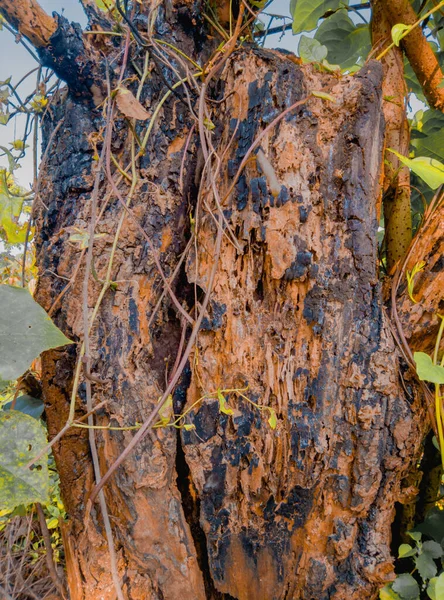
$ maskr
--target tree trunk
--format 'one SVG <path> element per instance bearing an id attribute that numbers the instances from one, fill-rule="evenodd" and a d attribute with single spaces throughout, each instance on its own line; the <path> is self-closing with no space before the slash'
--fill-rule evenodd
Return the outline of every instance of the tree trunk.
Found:
<path id="1" fill-rule="evenodd" d="M 417 463 L 427 420 L 412 375 L 404 370 L 384 310 L 377 268 L 376 214 L 384 131 L 381 103 L 381 68 L 372 61 L 354 76 L 341 77 L 296 64 L 286 54 L 247 47 L 233 52 L 207 93 L 213 102 L 214 146 L 225 154 L 215 182 L 222 203 L 225 229 L 218 248 L 217 207 L 209 186 L 195 215 L 202 160 L 188 105 L 172 93 L 159 113 L 144 155 L 138 162 L 140 182 L 129 206 L 151 241 L 166 277 L 171 276 L 194 230 L 197 236 L 172 287 L 181 306 L 189 310 L 212 295 L 195 346 L 172 398 L 176 414 L 192 407 L 186 422 L 196 429 L 152 428 L 104 487 L 125 598 L 177 600 L 232 598 L 242 600 L 375 598 L 379 587 L 393 577 L 390 528 L 396 505 L 415 493 L 402 482 Z M 149 320 L 164 288 L 154 257 L 132 216 L 125 214 L 111 273 L 118 289 L 108 289 L 91 332 L 94 403 L 108 402 L 96 415 L 97 425 L 127 426 L 146 420 L 172 376 L 183 329 L 183 318 L 167 293 L 152 324 Z M 91 89 L 103 88 L 104 64 L 55 100 L 42 125 L 51 156 L 41 176 L 45 192 L 36 219 L 37 262 L 41 271 L 37 299 L 49 311 L 71 277 L 71 284 L 52 310 L 56 323 L 74 340 L 83 340 L 82 289 L 85 266 L 80 246 L 69 240 L 73 228 L 87 230 L 96 165 L 95 147 L 105 126 L 102 108 L 93 106 Z M 102 517 L 97 503 L 86 520 L 88 499 L 94 485 L 87 431 L 73 427 L 54 448 L 69 520 L 64 531 L 71 600 L 115 598 Z M 52 438 L 67 420 L 77 347 L 44 354 L 43 379 L 49 433 Z M 157 35 L 203 65 L 212 49 L 196 7 L 185 5 L 157 18 Z M 98 280 L 104 278 L 118 221 L 125 212 L 103 177 L 93 264 Z M 102 475 L 131 441 L 134 431 L 96 431 Z M 155 61 L 140 100 L 152 115 L 171 81 Z M 260 145 L 272 168 L 250 160 L 229 195 L 231 185 L 250 146 L 273 120 L 298 101 L 303 101 L 266 132 Z M 129 164 L 128 121 L 118 114 L 114 124 L 111 150 L 121 165 Z M 102 285 L 91 276 L 87 306 L 91 314 Z M 132 63 L 143 69 L 143 52 L 133 51 L 125 77 L 135 76 Z M 76 416 L 86 414 L 84 381 L 77 393 Z M 273 173 L 282 189 L 277 196 L 268 191 Z M 268 421 L 273 412 L 255 407 L 246 398 L 277 413 L 276 429 Z M 220 394 L 225 397 L 234 414 L 220 412 Z M 124 179 L 118 188 L 126 201 L 130 185 Z M 335 101 L 309 95 L 312 91 L 330 94 Z M 142 138 L 148 122 L 138 122 L 137 133 Z M 65 119 L 53 140 L 50 132 Z M 119 71 L 109 73 L 114 86 Z M 211 270 L 217 269 L 210 291 Z M 106 52 L 118 54 L 107 42 Z"/>

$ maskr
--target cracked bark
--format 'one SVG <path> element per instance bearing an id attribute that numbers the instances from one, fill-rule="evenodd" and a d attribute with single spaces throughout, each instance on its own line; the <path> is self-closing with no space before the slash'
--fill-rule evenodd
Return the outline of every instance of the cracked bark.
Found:
<path id="1" fill-rule="evenodd" d="M 241 160 L 256 135 L 281 111 L 314 89 L 334 95 L 336 104 L 314 98 L 282 120 L 262 143 L 283 188 L 275 200 L 254 163 L 248 165 L 223 210 L 244 251 L 240 253 L 225 239 L 209 311 L 197 340 L 198 361 L 192 360 L 173 396 L 177 413 L 207 391 L 246 385 L 251 399 L 276 410 L 279 423 L 275 432 L 252 406 L 230 397 L 234 418 L 219 413 L 217 403 L 207 399 L 192 415 L 197 431 L 183 432 L 179 446 L 176 432 L 163 428 L 150 433 L 118 471 L 104 490 L 110 512 L 124 593 L 130 599 L 221 599 L 251 600 L 372 598 L 393 571 L 389 547 L 394 505 L 413 490 L 403 490 L 403 480 L 416 464 L 426 422 L 414 381 L 403 372 L 385 315 L 377 275 L 376 211 L 383 139 L 380 66 L 372 62 L 356 76 L 339 78 L 307 66 L 302 68 L 275 52 L 249 48 L 235 53 L 211 93 L 214 99 L 227 99 L 214 110 L 215 140 L 227 141 L 238 118 L 238 133 L 217 185 L 226 190 Z M 170 303 L 165 301 L 151 329 L 146 325 L 163 287 L 152 258 L 136 226 L 126 216 L 112 273 L 119 289 L 108 291 L 92 333 L 92 370 L 107 384 L 94 386 L 94 401 L 109 400 L 97 416 L 97 424 L 127 425 L 144 419 L 162 393 L 166 369 L 173 365 L 182 327 Z M 53 274 L 70 277 L 81 253 L 68 239 L 70 225 L 83 228 L 88 220 L 94 150 L 87 139 L 103 125 L 103 116 L 91 103 L 90 80 L 58 98 L 44 122 L 45 140 L 61 118 L 65 119 L 42 177 L 46 196 L 36 219 L 37 260 L 40 271 L 37 299 L 48 310 L 66 283 Z M 171 273 L 189 238 L 189 211 L 196 197 L 194 181 L 198 150 L 197 135 L 189 147 L 183 194 L 178 187 L 183 148 L 192 123 L 183 104 L 173 95 L 163 108 L 140 166 L 142 178 L 131 208 L 157 248 L 165 274 Z M 69 521 L 63 531 L 72 600 L 114 597 L 100 515 L 94 509 L 87 529 L 83 520 L 93 478 L 86 433 L 74 428 L 54 447 Z M 53 437 L 67 419 L 75 347 L 43 356 L 43 381 L 49 432 Z M 211 51 L 195 4 L 175 8 L 169 21 L 159 16 L 159 34 L 197 60 Z M 215 232 L 211 217 L 203 215 L 196 254 L 191 255 L 175 289 L 180 301 L 194 302 L 193 284 L 204 290 L 212 263 Z M 82 336 L 81 295 L 82 266 L 76 281 L 54 313 L 56 323 L 75 340 Z M 95 267 L 99 277 L 103 276 L 121 207 L 111 199 L 97 228 Z M 119 456 L 133 433 L 103 430 L 96 435 L 103 472 Z M 141 96 L 145 106 L 152 111 L 166 89 L 155 68 Z M 116 119 L 112 150 L 124 163 L 128 158 L 125 119 Z M 77 414 L 85 413 L 82 385 L 77 398 Z M 91 281 L 91 308 L 101 287 Z"/>

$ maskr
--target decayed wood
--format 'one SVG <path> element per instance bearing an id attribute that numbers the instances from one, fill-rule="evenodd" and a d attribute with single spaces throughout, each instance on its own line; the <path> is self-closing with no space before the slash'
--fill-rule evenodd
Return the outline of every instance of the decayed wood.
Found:
<path id="1" fill-rule="evenodd" d="M 398 378 L 398 356 L 382 306 L 378 280 L 375 205 L 383 140 L 379 65 L 372 64 L 355 77 L 338 80 L 271 58 L 240 54 L 224 76 L 225 90 L 237 89 L 226 105 L 225 116 L 240 120 L 236 144 L 228 160 L 229 172 L 220 185 L 228 187 L 241 157 L 255 137 L 277 113 L 312 89 L 322 89 L 335 97 L 336 105 L 314 98 L 275 128 L 262 145 L 282 185 L 281 195 L 274 199 L 262 174 L 251 164 L 242 176 L 224 211 L 244 250 L 241 254 L 225 239 L 206 329 L 200 333 L 188 397 L 188 406 L 204 394 L 218 389 L 249 388 L 244 394 L 259 405 L 272 407 L 278 414 L 277 430 L 270 429 L 265 415 L 234 394 L 226 395 L 235 416 L 219 415 L 217 399 L 205 401 L 195 414 L 196 431 L 181 433 L 187 460 L 200 501 L 202 525 L 206 534 L 211 573 L 218 590 L 240 600 L 373 598 L 393 569 L 389 545 L 394 503 L 402 497 L 401 480 L 411 458 L 416 457 L 422 430 L 417 419 L 424 409 L 407 399 Z M 198 255 L 188 264 L 188 276 L 204 290 L 214 254 L 215 225 L 208 217 L 198 239 Z M 224 130 L 223 141 L 227 141 L 230 131 Z"/>
<path id="2" fill-rule="evenodd" d="M 0 0 L 0 13 L 14 28 L 28 39 L 37 48 L 48 46 L 51 35 L 57 30 L 57 22 L 43 10 L 36 0 Z"/>
<path id="3" fill-rule="evenodd" d="M 257 163 L 250 161 L 222 209 L 242 250 L 238 252 L 225 236 L 209 313 L 200 332 L 194 355 L 174 395 L 174 410 L 179 413 L 205 392 L 248 385 L 247 396 L 260 405 L 274 407 L 279 418 L 276 430 L 270 429 L 266 415 L 244 401 L 226 396 L 236 415 L 220 415 L 217 401 L 206 399 L 191 414 L 196 431 L 157 430 L 146 437 L 105 487 L 124 595 L 135 600 L 233 599 L 246 600 L 374 598 L 379 585 L 394 573 L 388 545 L 395 501 L 403 500 L 402 479 L 416 461 L 425 423 L 424 410 L 415 396 L 407 398 L 400 382 L 398 356 L 384 314 L 377 273 L 376 204 L 382 152 L 381 70 L 373 63 L 353 77 L 340 77 L 299 66 L 274 52 L 249 49 L 234 53 L 217 86 L 207 92 L 219 101 L 213 117 L 215 146 L 222 147 L 238 127 L 234 144 L 225 158 L 218 185 L 223 197 L 255 136 L 288 106 L 317 89 L 335 96 L 336 103 L 313 97 L 269 132 L 260 145 L 283 187 L 275 199 Z M 143 421 L 161 396 L 176 356 L 183 327 L 168 296 L 150 327 L 148 323 L 163 286 L 151 253 L 131 218 L 125 216 L 111 277 L 119 284 L 108 291 L 92 332 L 92 371 L 106 384 L 94 383 L 94 404 L 108 400 L 97 416 L 97 424 L 128 425 Z M 95 160 L 92 139 L 104 126 L 102 112 L 84 99 L 104 67 L 90 62 L 81 89 L 69 75 L 70 92 L 54 102 L 44 122 L 45 139 L 64 117 L 42 180 L 46 197 L 36 216 L 36 245 L 40 276 L 37 298 L 48 311 L 67 281 L 77 267 L 81 249 L 69 240 L 71 226 L 87 230 Z M 191 234 L 190 212 L 195 207 L 198 158 L 197 135 L 188 144 L 183 186 L 178 185 L 183 153 L 193 122 L 185 105 L 172 95 L 161 111 L 144 155 L 140 160 L 140 180 L 130 208 L 156 247 L 164 273 L 170 276 Z M 94 507 L 87 527 L 83 519 L 93 482 L 86 432 L 74 428 L 54 447 L 69 521 L 64 530 L 70 588 L 74 600 L 112 599 L 114 594 L 100 512 Z M 45 354 L 42 361 L 47 420 L 53 438 L 67 418 L 76 350 L 74 346 Z M 201 208 L 196 249 L 174 286 L 179 301 L 189 309 L 205 288 L 214 259 L 215 224 L 204 202 Z M 212 51 L 193 4 L 166 17 L 161 34 L 200 63 Z M 75 281 L 53 314 L 57 324 L 75 341 L 82 338 L 81 282 L 85 271 L 82 263 Z M 94 266 L 99 279 L 103 278 L 122 207 L 112 196 L 96 229 Z M 133 435 L 131 431 L 98 431 L 96 435 L 103 472 L 116 460 Z M 167 88 L 154 66 L 140 100 L 151 114 Z M 129 162 L 127 121 L 118 116 L 113 128 L 112 151 L 123 166 Z M 89 309 L 93 308 L 101 286 L 91 278 Z M 85 414 L 84 385 L 77 394 L 77 415 Z M 110 188 L 104 180 L 101 209 Z M 213 209 L 211 195 L 205 191 L 204 199 Z"/>

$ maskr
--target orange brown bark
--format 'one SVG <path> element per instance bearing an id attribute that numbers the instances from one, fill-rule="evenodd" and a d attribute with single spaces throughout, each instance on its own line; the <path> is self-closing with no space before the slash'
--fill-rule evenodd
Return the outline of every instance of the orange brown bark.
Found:
<path id="1" fill-rule="evenodd" d="M 416 26 L 402 41 L 401 44 L 424 92 L 425 96 L 431 107 L 444 111 L 444 88 L 439 87 L 443 80 L 443 74 L 437 59 L 420 26 Z M 384 2 L 384 7 L 391 26 L 400 23 L 411 25 L 415 23 L 418 18 L 414 10 L 408 0 L 390 0 L 390 2 Z"/>
<path id="2" fill-rule="evenodd" d="M 35 0 L 15 0 L 12 2 L 9 0 L 0 0 L 0 13 L 18 32 L 24 36 L 37 48 L 47 46 L 51 37 L 57 28 L 57 24 L 55 20 L 47 14 Z"/>

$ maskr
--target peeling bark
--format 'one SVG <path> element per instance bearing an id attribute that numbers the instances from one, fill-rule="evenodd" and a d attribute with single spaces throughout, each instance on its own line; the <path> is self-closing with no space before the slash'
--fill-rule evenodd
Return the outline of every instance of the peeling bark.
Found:
<path id="1" fill-rule="evenodd" d="M 281 121 L 260 143 L 283 188 L 275 199 L 256 163 L 249 163 L 222 208 L 242 252 L 225 237 L 209 309 L 198 337 L 195 352 L 174 394 L 175 412 L 180 412 L 206 392 L 248 385 L 247 396 L 260 405 L 272 407 L 278 415 L 277 429 L 270 429 L 265 414 L 233 395 L 227 399 L 236 412 L 233 417 L 221 414 L 215 400 L 204 399 L 191 415 L 196 431 L 153 430 L 104 487 L 112 524 L 123 591 L 128 599 L 191 600 L 370 599 L 393 573 L 389 547 L 394 504 L 404 498 L 403 479 L 417 462 L 426 419 L 413 382 L 402 385 L 399 358 L 385 317 L 377 272 L 376 211 L 383 139 L 380 66 L 372 62 L 354 77 L 337 77 L 294 62 L 275 52 L 248 48 L 234 53 L 210 93 L 216 101 L 214 139 L 226 144 L 239 121 L 236 136 L 217 183 L 223 197 L 254 138 L 280 113 L 314 89 L 334 95 L 336 103 L 313 97 Z M 127 426 L 144 420 L 160 398 L 175 361 L 182 325 L 168 296 L 150 328 L 147 323 L 164 287 L 151 254 L 135 223 L 126 215 L 118 244 L 112 277 L 119 285 L 108 291 L 92 331 L 92 370 L 105 384 L 94 383 L 94 404 L 108 400 L 96 417 L 97 424 Z M 58 99 L 44 123 L 45 140 L 59 121 L 64 118 L 43 177 L 45 200 L 36 217 L 37 261 L 41 272 L 36 299 L 48 310 L 62 290 L 79 262 L 80 249 L 69 241 L 69 227 L 87 228 L 95 166 L 91 136 L 104 126 L 103 116 L 75 88 Z M 163 108 L 139 167 L 141 178 L 131 208 L 156 248 L 165 276 L 171 275 L 190 236 L 190 211 L 197 201 L 198 135 L 189 144 L 183 192 L 178 186 L 182 154 L 193 123 L 184 104 L 173 94 Z M 87 527 L 84 518 L 93 479 L 86 432 L 74 428 L 54 447 L 69 521 L 64 531 L 71 596 L 76 600 L 112 599 L 114 594 L 101 518 L 95 504 Z M 43 383 L 50 436 L 54 436 L 67 419 L 76 349 L 72 347 L 43 356 Z M 215 224 L 204 205 L 199 216 L 197 244 L 174 287 L 178 300 L 189 308 L 206 288 L 214 259 Z M 198 6 L 186 5 L 163 21 L 160 35 L 195 59 L 209 56 L 214 44 L 201 34 Z M 105 200 L 109 185 L 102 183 L 102 201 L 93 258 L 99 279 L 103 277 L 122 208 L 115 198 Z M 82 263 L 75 281 L 53 313 L 57 324 L 74 340 L 83 339 L 81 284 L 85 271 Z M 132 431 L 98 431 L 96 437 L 103 473 L 132 439 Z M 167 88 L 154 65 L 140 100 L 151 114 Z M 123 165 L 129 161 L 126 120 L 116 119 L 111 148 Z M 91 312 L 101 287 L 91 278 L 89 308 Z M 77 415 L 86 413 L 83 383 L 77 395 Z M 121 184 L 124 198 L 129 189 Z"/>

